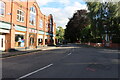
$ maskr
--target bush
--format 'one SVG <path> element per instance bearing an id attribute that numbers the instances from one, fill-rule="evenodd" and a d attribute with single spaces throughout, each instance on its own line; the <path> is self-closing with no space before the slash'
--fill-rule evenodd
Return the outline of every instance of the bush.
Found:
<path id="1" fill-rule="evenodd" d="M 120 38 L 114 38 L 116 37 L 112 38 L 112 43 L 120 43 Z"/>

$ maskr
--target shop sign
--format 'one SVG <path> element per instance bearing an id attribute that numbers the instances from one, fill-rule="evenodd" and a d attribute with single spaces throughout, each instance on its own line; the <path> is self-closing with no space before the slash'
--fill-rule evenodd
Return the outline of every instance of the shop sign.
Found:
<path id="1" fill-rule="evenodd" d="M 25 35 L 25 33 L 17 32 L 14 33 L 17 34 Z"/>
<path id="2" fill-rule="evenodd" d="M 11 29 L 11 25 L 7 23 L 3 22 L 0 22 L 0 28 Z"/>
<path id="3" fill-rule="evenodd" d="M 10 31 L 8 30 L 0 29 L 0 33 L 10 33 Z"/>
<path id="4" fill-rule="evenodd" d="M 26 28 L 16 25 L 15 26 L 15 30 L 22 31 L 26 31 Z"/>
<path id="5" fill-rule="evenodd" d="M 44 31 L 38 31 L 39 34 L 44 34 Z"/>
<path id="6" fill-rule="evenodd" d="M 37 30 L 31 29 L 29 29 L 29 32 L 32 33 L 37 33 Z"/>

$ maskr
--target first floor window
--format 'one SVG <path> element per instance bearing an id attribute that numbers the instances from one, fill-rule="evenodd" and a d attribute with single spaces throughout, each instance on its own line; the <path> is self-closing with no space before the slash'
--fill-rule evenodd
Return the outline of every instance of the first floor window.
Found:
<path id="1" fill-rule="evenodd" d="M 39 27 L 42 28 L 43 26 L 43 22 L 44 21 L 40 20 L 40 24 Z"/>
<path id="2" fill-rule="evenodd" d="M 36 11 L 35 7 L 31 7 L 30 10 L 30 17 L 29 21 L 30 25 L 31 25 L 35 26 L 36 24 Z"/>
<path id="3" fill-rule="evenodd" d="M 17 10 L 17 21 L 22 22 L 24 22 L 24 12 L 21 10 Z"/>
<path id="4" fill-rule="evenodd" d="M 46 21 L 46 28 L 48 31 L 48 23 Z"/>
<path id="5" fill-rule="evenodd" d="M 2 1 L 0 1 L 0 16 L 4 16 L 5 14 L 5 3 Z"/>

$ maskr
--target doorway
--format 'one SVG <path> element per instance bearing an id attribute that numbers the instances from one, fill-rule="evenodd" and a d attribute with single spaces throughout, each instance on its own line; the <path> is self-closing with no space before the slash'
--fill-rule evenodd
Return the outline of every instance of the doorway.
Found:
<path id="1" fill-rule="evenodd" d="M 5 35 L 0 35 L 0 51 L 5 51 Z"/>

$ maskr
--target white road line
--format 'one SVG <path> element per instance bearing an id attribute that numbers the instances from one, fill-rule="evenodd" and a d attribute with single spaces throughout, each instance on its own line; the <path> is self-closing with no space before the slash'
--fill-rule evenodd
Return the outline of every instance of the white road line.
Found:
<path id="1" fill-rule="evenodd" d="M 37 70 L 27 74 L 15 80 L 19 80 L 29 76 L 40 71 L 45 69 L 53 65 L 54 64 L 50 64 L 46 66 Z"/>
<path id="2" fill-rule="evenodd" d="M 73 54 L 71 53 L 67 54 L 69 55 Z"/>

